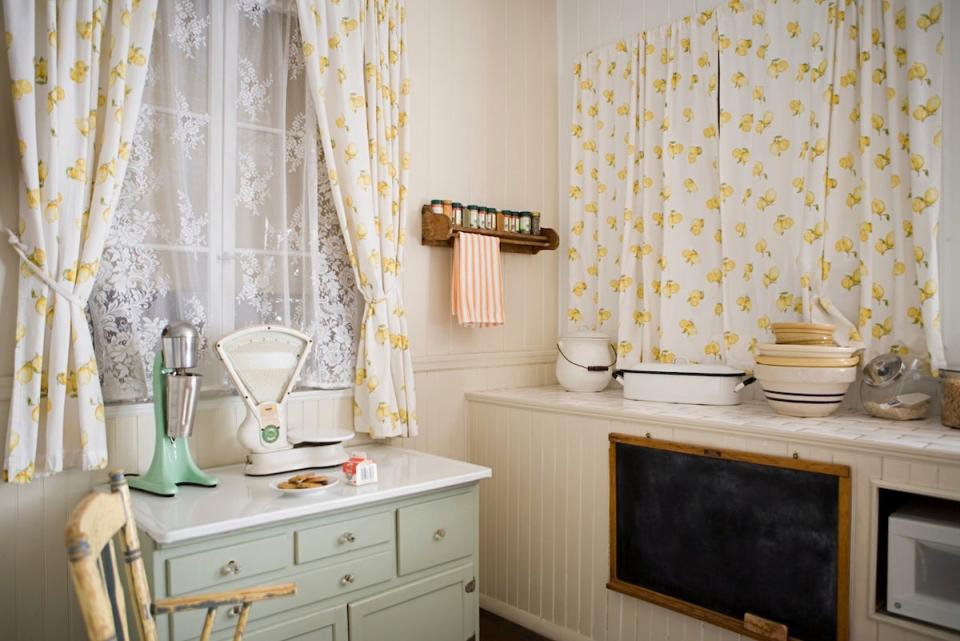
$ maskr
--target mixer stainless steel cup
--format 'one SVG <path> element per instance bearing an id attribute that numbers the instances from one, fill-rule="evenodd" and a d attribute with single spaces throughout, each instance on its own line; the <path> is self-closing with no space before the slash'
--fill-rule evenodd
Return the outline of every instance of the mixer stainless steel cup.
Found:
<path id="1" fill-rule="evenodd" d="M 201 375 L 185 371 L 196 366 L 200 339 L 199 334 L 191 323 L 183 321 L 178 321 L 168 325 L 162 332 L 162 350 L 164 370 L 172 370 L 165 374 L 166 408 L 166 435 L 172 439 L 191 436 L 200 386 Z"/>
<path id="2" fill-rule="evenodd" d="M 166 392 L 166 434 L 172 439 L 187 437 L 191 435 L 199 392 L 201 375 L 197 374 L 184 372 L 175 372 L 167 375 L 165 380 Z"/>

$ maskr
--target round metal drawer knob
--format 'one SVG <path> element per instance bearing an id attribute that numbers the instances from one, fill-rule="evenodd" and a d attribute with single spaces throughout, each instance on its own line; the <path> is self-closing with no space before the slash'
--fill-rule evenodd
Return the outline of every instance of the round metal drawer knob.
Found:
<path id="1" fill-rule="evenodd" d="M 356 541 L 355 535 L 351 532 L 347 532 L 340 536 L 340 543 L 352 543 Z"/>
<path id="2" fill-rule="evenodd" d="M 341 578 L 340 583 L 343 587 L 344 586 L 354 583 L 355 577 L 351 574 L 346 574 Z"/>
<path id="3" fill-rule="evenodd" d="M 230 560 L 228 563 L 221 568 L 221 574 L 225 576 L 236 575 L 240 573 L 241 569 L 240 565 L 234 560 Z"/>
<path id="4" fill-rule="evenodd" d="M 436 530 L 433 536 L 433 537 L 435 541 L 439 541 L 445 537 L 446 533 L 445 529 L 441 528 L 437 530 Z"/>
<path id="5" fill-rule="evenodd" d="M 242 610 L 242 605 L 236 605 L 232 607 L 227 611 L 227 616 L 232 618 L 233 617 L 239 616 Z"/>

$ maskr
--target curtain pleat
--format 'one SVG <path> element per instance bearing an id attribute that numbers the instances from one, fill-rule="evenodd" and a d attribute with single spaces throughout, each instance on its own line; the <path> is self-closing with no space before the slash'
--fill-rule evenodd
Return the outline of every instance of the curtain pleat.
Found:
<path id="1" fill-rule="evenodd" d="M 771 322 L 809 320 L 815 299 L 826 296 L 859 327 L 849 338 L 865 342 L 868 358 L 890 350 L 928 357 L 934 369 L 944 364 L 937 262 L 937 236 L 942 182 L 941 111 L 943 30 L 940 1 L 866 0 L 844 4 L 757 2 L 730 3 L 586 54 L 577 64 L 571 155 L 568 327 L 598 329 L 617 339 L 621 359 L 751 364 L 756 343 L 771 340 Z"/>
<path id="2" fill-rule="evenodd" d="M 409 86 L 404 38 L 405 10 L 403 0 L 388 0 L 335 3 L 298 0 L 305 63 L 322 140 L 333 196 L 355 276 L 365 299 L 354 390 L 354 429 L 377 438 L 417 435 L 414 380 L 401 287 L 409 139 L 406 126 Z"/>
<path id="3" fill-rule="evenodd" d="M 20 214 L 17 230 L 8 230 L 11 246 L 22 256 L 18 282 L 15 369 L 4 455 L 4 473 L 9 482 L 28 482 L 35 476 L 60 472 L 66 466 L 97 469 L 107 465 L 107 447 L 104 414 L 97 364 L 85 312 L 124 175 L 143 90 L 155 19 L 156 0 L 103 2 L 99 0 L 36 3 L 7 0 L 3 4 L 21 168 Z"/>

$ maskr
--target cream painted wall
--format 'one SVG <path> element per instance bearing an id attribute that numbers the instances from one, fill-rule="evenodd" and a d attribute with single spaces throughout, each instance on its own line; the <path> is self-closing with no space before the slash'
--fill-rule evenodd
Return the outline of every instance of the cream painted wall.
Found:
<path id="1" fill-rule="evenodd" d="M 557 135 L 556 9 L 554 0 L 407 0 L 408 42 L 413 89 L 411 111 L 412 158 L 405 268 L 406 307 L 415 367 L 421 435 L 398 444 L 458 458 L 468 458 L 463 392 L 509 386 L 529 386 L 551 383 L 556 333 L 557 253 L 545 251 L 537 256 L 504 255 L 506 325 L 495 329 L 463 329 L 451 318 L 449 303 L 451 249 L 420 246 L 420 205 L 431 198 L 447 198 L 511 208 L 543 211 L 543 225 L 557 226 Z M 105 474 L 73 471 L 21 487 L 0 484 L 0 619 L 3 639 L 59 641 L 85 638 L 67 576 L 62 530 L 70 509 L 93 484 L 105 481 Z M 203 402 L 192 447 L 201 466 L 230 464 L 243 458 L 232 436 L 242 410 L 237 402 Z M 147 406 L 108 409 L 111 463 L 132 472 L 147 468 L 152 450 L 152 419 Z M 14 125 L 6 88 L 0 91 L 0 220 L 9 227 L 15 224 L 18 186 Z M 294 420 L 349 421 L 349 395 L 321 393 L 297 399 L 293 407 Z M 8 306 L 0 318 L 0 419 L 5 426 L 12 360 L 13 315 Z M 0 248 L 0 295 L 4 301 L 14 295 L 16 263 L 10 251 Z M 0 88 L 9 87 L 6 55 L 0 51 Z"/>
<path id="2" fill-rule="evenodd" d="M 716 0 L 558 0 L 559 119 L 558 132 L 561 147 L 558 161 L 561 240 L 561 255 L 565 255 L 566 221 L 569 213 L 566 189 L 569 182 L 569 127 L 572 120 L 572 71 L 575 60 L 583 53 L 627 35 L 648 29 L 721 4 Z M 950 281 L 960 270 L 960 181 L 950 179 L 960 175 L 960 110 L 947 108 L 944 112 L 944 195 L 941 223 L 941 288 L 944 303 L 943 322 L 949 364 L 960 368 L 960 287 Z M 960 70 L 960 46 L 949 46 L 953 37 L 960 36 L 960 2 L 944 2 L 944 16 L 947 45 L 945 79 L 956 78 Z M 566 263 L 562 260 L 561 267 L 558 315 L 563 329 L 562 315 L 566 305 Z M 960 84 L 946 81 L 944 104 L 960 104 Z"/>

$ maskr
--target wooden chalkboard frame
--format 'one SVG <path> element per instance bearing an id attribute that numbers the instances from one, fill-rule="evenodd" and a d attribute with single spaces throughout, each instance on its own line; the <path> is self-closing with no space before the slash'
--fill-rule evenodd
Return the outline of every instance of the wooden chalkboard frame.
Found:
<path id="1" fill-rule="evenodd" d="M 708 457 L 831 475 L 838 477 L 837 620 L 836 641 L 849 641 L 849 596 L 851 504 L 850 466 L 802 460 L 795 456 L 791 458 L 736 450 L 712 448 L 620 433 L 609 433 L 609 464 L 610 486 L 609 521 L 610 551 L 610 579 L 607 584 L 608 589 L 638 598 L 729 630 L 741 635 L 762 641 L 770 641 L 778 637 L 746 627 L 743 621 L 692 603 L 620 580 L 617 576 L 617 545 L 616 444 L 624 444 Z M 800 641 L 791 637 L 791 641 Z"/>

